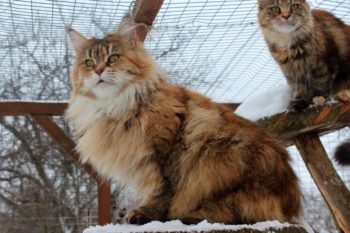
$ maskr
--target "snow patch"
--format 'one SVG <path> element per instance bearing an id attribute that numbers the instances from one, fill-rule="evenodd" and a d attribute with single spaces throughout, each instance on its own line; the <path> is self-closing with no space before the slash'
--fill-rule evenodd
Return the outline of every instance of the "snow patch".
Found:
<path id="1" fill-rule="evenodd" d="M 292 97 L 292 92 L 287 84 L 283 84 L 275 87 L 269 90 L 268 92 L 249 98 L 240 105 L 234 113 L 249 120 L 255 121 L 263 118 L 272 116 L 279 113 L 285 112 L 287 109 L 290 101 Z"/>
<path id="2" fill-rule="evenodd" d="M 203 232 L 217 230 L 239 230 L 244 228 L 247 229 L 253 229 L 263 231 L 268 229 L 272 227 L 275 229 L 280 229 L 292 226 L 291 224 L 287 223 L 281 223 L 277 221 L 271 221 L 261 222 L 251 225 L 226 225 L 218 223 L 209 223 L 205 220 L 196 225 L 184 225 L 181 221 L 177 220 L 173 220 L 165 223 L 156 221 L 151 222 L 147 224 L 139 226 L 135 225 L 121 224 L 115 224 L 117 225 L 110 224 L 103 226 L 92 226 L 84 230 L 83 233 L 118 233 L 141 232 L 172 232 L 176 231 L 187 232 L 192 232 L 194 231 L 199 232 Z M 313 231 L 309 232 L 309 233 L 313 233 Z"/>

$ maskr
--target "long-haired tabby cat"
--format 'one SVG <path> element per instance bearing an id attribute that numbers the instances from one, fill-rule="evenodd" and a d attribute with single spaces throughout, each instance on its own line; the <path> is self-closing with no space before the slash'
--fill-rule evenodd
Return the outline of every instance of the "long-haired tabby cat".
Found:
<path id="1" fill-rule="evenodd" d="M 255 124 L 239 117 L 204 96 L 168 82 L 166 75 L 160 70 L 137 37 L 133 20 L 129 17 L 125 17 L 116 32 L 99 39 L 95 38 L 87 39 L 75 30 L 68 28 L 68 33 L 77 56 L 71 77 L 73 89 L 69 106 L 65 116 L 75 123 L 75 131 L 78 138 L 77 149 L 81 154 L 81 160 L 92 164 L 101 175 L 120 180 L 133 187 L 142 198 L 140 206 L 130 211 L 127 216 L 128 222 L 140 224 L 153 220 L 180 219 L 187 223 L 194 223 L 205 219 L 211 222 L 234 223 L 249 223 L 265 220 L 291 221 L 298 218 L 301 210 L 301 195 L 296 177 L 289 163 L 289 157 L 285 149 L 274 139 Z"/>
<path id="2" fill-rule="evenodd" d="M 350 101 L 350 27 L 330 13 L 322 10 L 311 9 L 309 4 L 304 0 L 258 0 L 259 11 L 258 16 L 260 27 L 272 55 L 281 68 L 293 92 L 294 98 L 290 104 L 290 109 L 295 110 L 301 110 L 307 107 L 311 103 L 318 105 L 324 103 L 328 97 L 332 96 L 336 99 L 343 101 Z M 344 143 L 336 149 L 335 158 L 340 164 L 350 164 L 350 141 Z"/>
<path id="3" fill-rule="evenodd" d="M 331 96 L 344 101 L 350 100 L 350 27 L 330 13 L 322 10 L 311 9 L 309 4 L 304 0 L 258 0 L 259 11 L 258 16 L 260 27 L 269 49 L 273 57 L 277 62 L 281 68 L 293 92 L 294 98 L 289 105 L 292 110 L 300 110 L 307 107 L 311 103 L 317 104 L 322 104 Z"/>

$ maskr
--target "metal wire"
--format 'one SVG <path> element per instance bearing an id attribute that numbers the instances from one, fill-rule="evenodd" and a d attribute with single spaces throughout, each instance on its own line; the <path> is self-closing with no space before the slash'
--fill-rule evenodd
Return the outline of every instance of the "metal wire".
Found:
<path id="1" fill-rule="evenodd" d="M 268 53 L 257 23 L 257 8 L 255 0 L 239 1 L 217 0 L 193 0 L 191 1 L 165 1 L 155 21 L 155 29 L 150 35 L 150 39 L 145 43 L 155 57 L 162 68 L 169 72 L 170 78 L 179 85 L 183 85 L 208 95 L 218 102 L 241 102 L 251 95 L 266 91 L 285 79 Z M 35 48 L 34 58 L 46 67 L 54 65 L 65 54 L 64 49 L 67 43 L 63 28 L 65 24 L 70 24 L 86 36 L 100 36 L 107 31 L 113 31 L 123 15 L 130 10 L 133 0 L 105 0 L 101 1 L 85 0 L 44 1 L 28 0 L 15 1 L 7 0 L 0 0 L 0 6 L 3 10 L 0 16 L 0 42 L 7 41 L 8 47 L 0 51 L 0 57 L 5 57 L 5 61 L 0 61 L 0 76 L 5 80 L 17 80 L 21 75 L 21 99 L 32 100 L 41 100 L 40 98 L 55 100 L 50 94 L 38 94 L 41 89 L 40 82 L 48 82 L 53 87 L 60 89 L 70 88 L 65 86 L 68 82 L 62 83 L 56 82 L 54 77 L 51 81 L 43 80 L 41 76 L 34 75 L 37 68 L 32 56 L 25 56 L 21 44 L 25 44 L 29 51 Z M 329 10 L 341 18 L 346 22 L 350 23 L 350 1 L 330 1 L 310 0 L 313 7 Z M 44 53 L 41 47 L 45 45 L 52 48 Z M 68 99 L 68 92 L 61 95 L 55 95 Z M 23 64 L 26 68 L 17 69 L 19 63 Z M 23 86 L 29 82 L 31 86 Z M 68 56 L 73 56 L 70 50 Z"/>

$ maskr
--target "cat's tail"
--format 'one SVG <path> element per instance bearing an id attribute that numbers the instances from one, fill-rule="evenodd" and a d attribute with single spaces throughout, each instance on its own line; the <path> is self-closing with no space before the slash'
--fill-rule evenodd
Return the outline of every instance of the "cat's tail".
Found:
<path id="1" fill-rule="evenodd" d="M 335 160 L 340 164 L 343 165 L 350 165 L 350 139 L 348 139 L 348 140 L 340 144 L 336 149 L 334 155 Z"/>

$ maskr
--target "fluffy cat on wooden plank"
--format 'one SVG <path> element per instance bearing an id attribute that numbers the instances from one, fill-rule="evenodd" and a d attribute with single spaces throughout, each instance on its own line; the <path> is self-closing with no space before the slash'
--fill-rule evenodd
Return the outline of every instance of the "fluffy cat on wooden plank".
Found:
<path id="1" fill-rule="evenodd" d="M 266 220 L 293 221 L 301 215 L 301 195 L 297 178 L 289 163 L 289 156 L 285 149 L 272 137 L 255 124 L 238 116 L 204 96 L 169 82 L 165 73 L 160 70 L 137 37 L 134 22 L 130 17 L 125 17 L 116 32 L 110 34 L 101 39 L 93 38 L 88 39 L 70 27 L 66 29 L 76 53 L 76 60 L 70 77 L 73 89 L 66 117 L 74 123 L 77 139 L 77 149 L 80 153 L 82 162 L 90 162 L 101 175 L 124 182 L 135 189 L 142 199 L 141 206 L 128 212 L 127 219 L 129 223 L 141 224 L 154 220 L 162 220 L 179 219 L 186 223 L 195 223 L 205 219 L 211 222 L 218 222 L 230 224 L 249 223 Z"/>
<path id="2" fill-rule="evenodd" d="M 329 97 L 333 97 L 338 100 L 345 101 L 350 101 L 350 26 L 346 25 L 343 21 L 327 11 L 311 8 L 307 1 L 303 0 L 258 0 L 259 11 L 258 16 L 260 27 L 269 49 L 273 57 L 279 65 L 287 81 L 293 92 L 293 99 L 290 104 L 290 109 L 298 111 L 307 107 L 311 104 L 321 105 L 325 103 Z M 340 164 L 350 164 L 350 141 L 344 143 L 336 149 L 335 158 Z"/>
<path id="3" fill-rule="evenodd" d="M 332 14 L 326 11 L 317 9 L 311 9 L 310 5 L 304 0 L 258 0 L 259 11 L 258 16 L 260 27 L 269 49 L 273 57 L 279 65 L 287 81 L 293 92 L 294 98 L 290 105 L 290 109 L 300 110 L 307 107 L 310 103 L 321 104 L 325 103 L 326 99 L 331 96 L 343 101 L 350 101 L 350 27 Z"/>

